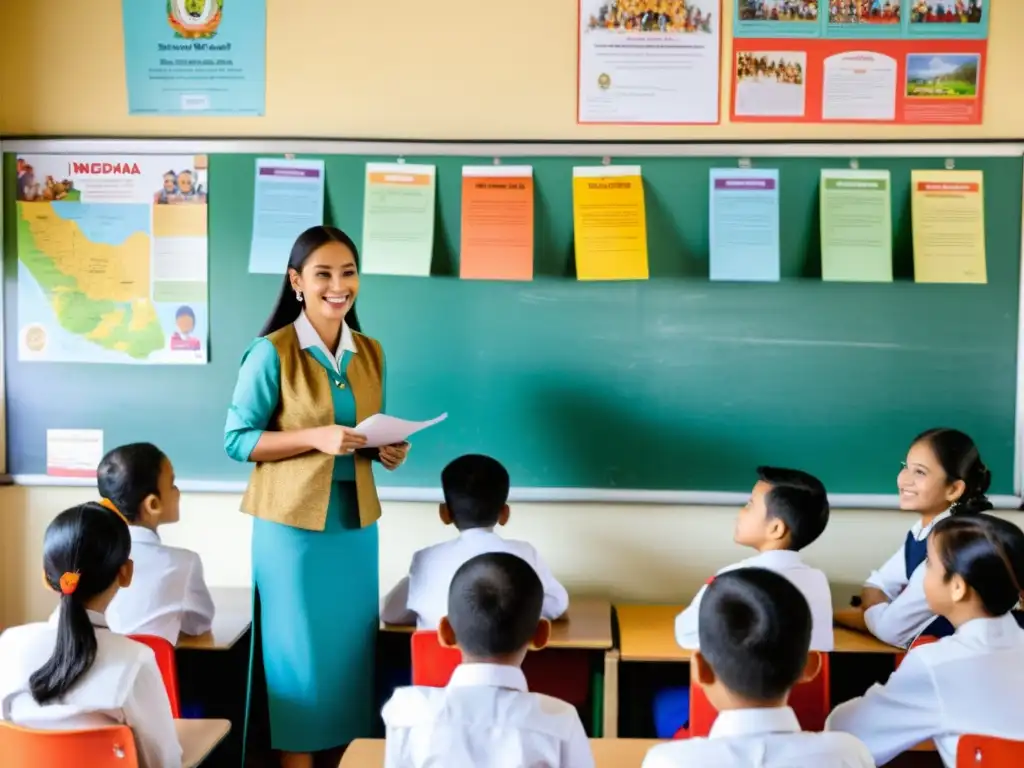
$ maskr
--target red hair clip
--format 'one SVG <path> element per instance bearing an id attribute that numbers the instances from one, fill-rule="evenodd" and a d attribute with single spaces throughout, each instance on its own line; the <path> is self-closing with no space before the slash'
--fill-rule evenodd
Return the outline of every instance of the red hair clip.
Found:
<path id="1" fill-rule="evenodd" d="M 101 498 L 98 503 L 105 508 L 115 513 L 126 525 L 130 525 L 127 519 L 118 508 L 116 504 L 109 499 L 105 498 Z"/>
<path id="2" fill-rule="evenodd" d="M 66 596 L 71 595 L 76 591 L 80 578 L 80 574 L 77 572 L 65 572 L 60 578 L 59 582 L 61 593 Z"/>

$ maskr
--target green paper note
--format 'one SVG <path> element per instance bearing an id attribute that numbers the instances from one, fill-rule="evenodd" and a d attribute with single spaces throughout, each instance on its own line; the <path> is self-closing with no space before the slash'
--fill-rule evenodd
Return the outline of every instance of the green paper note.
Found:
<path id="1" fill-rule="evenodd" d="M 367 274 L 383 274 L 417 276 L 429 276 L 433 249 L 435 208 L 436 166 L 423 165 L 367 163 L 366 178 L 362 257 L 362 271 Z"/>
<path id="2" fill-rule="evenodd" d="M 820 184 L 822 279 L 828 281 L 869 282 L 892 282 L 891 178 L 888 170 L 822 170 Z"/>

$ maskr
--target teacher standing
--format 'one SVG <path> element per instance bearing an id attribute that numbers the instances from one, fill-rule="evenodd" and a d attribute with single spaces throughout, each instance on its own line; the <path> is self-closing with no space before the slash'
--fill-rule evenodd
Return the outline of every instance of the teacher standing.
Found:
<path id="1" fill-rule="evenodd" d="M 334 227 L 318 226 L 303 232 L 293 246 L 279 299 L 261 333 L 245 352 L 225 428 L 225 450 L 236 461 L 256 463 L 242 502 L 242 510 L 254 516 L 252 554 L 255 601 L 253 659 L 259 642 L 266 676 L 272 747 L 282 753 L 282 767 L 312 767 L 313 754 L 370 735 L 373 715 L 374 647 L 378 623 L 378 536 L 376 522 L 381 512 L 371 465 L 375 458 L 392 471 L 406 459 L 407 444 L 364 450 L 365 438 L 352 429 L 358 422 L 385 409 L 385 361 L 380 343 L 360 333 L 354 307 L 359 288 L 357 247 L 347 235 Z"/>

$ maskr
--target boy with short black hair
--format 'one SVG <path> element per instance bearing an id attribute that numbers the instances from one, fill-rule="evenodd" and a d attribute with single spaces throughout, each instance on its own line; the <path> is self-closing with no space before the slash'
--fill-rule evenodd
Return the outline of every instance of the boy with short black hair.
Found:
<path id="1" fill-rule="evenodd" d="M 559 618 L 568 610 L 568 592 L 555 578 L 534 547 L 526 542 L 502 538 L 493 528 L 507 524 L 511 513 L 508 504 L 510 480 L 507 470 L 495 459 L 482 455 L 463 455 L 446 466 L 441 476 L 444 501 L 439 510 L 440 519 L 446 525 L 454 525 L 459 531 L 458 538 L 420 550 L 413 557 L 408 576 L 401 580 L 383 600 L 381 619 L 388 624 L 416 624 L 419 629 L 435 629 L 447 610 L 448 589 L 454 575 L 461 565 L 476 555 L 491 552 L 507 552 L 522 558 L 534 568 L 543 585 L 542 617 L 551 620 Z"/>
<path id="2" fill-rule="evenodd" d="M 720 574 L 707 588 L 700 607 L 699 626 L 700 649 L 691 659 L 691 674 L 718 713 L 708 737 L 677 741 L 650 749 L 642 768 L 725 768 L 873 768 L 872 756 L 863 743 L 848 734 L 802 732 L 793 710 L 786 704 L 790 691 L 799 682 L 812 679 L 820 670 L 821 656 L 809 650 L 813 621 L 805 598 L 789 579 L 769 569 L 747 567 Z"/>
<path id="3" fill-rule="evenodd" d="M 749 500 L 738 515 L 734 535 L 734 542 L 758 550 L 757 555 L 720 570 L 719 575 L 738 568 L 757 567 L 769 569 L 786 577 L 799 589 L 810 606 L 813 627 L 810 648 L 815 651 L 830 652 L 834 648 L 832 599 L 828 580 L 823 572 L 804 564 L 799 551 L 815 541 L 825 529 L 829 518 L 829 505 L 824 485 L 815 477 L 803 471 L 763 466 L 757 469 L 758 478 Z M 699 649 L 699 612 L 706 585 L 699 591 L 690 605 L 677 617 L 675 629 L 677 642 L 682 648 Z"/>
<path id="4" fill-rule="evenodd" d="M 520 668 L 528 649 L 541 649 L 548 640 L 551 624 L 540 616 L 544 590 L 535 569 L 524 560 L 510 553 L 494 552 L 474 556 L 456 571 L 448 591 L 448 615 L 439 622 L 439 638 L 443 645 L 460 647 L 463 657 L 446 688 L 407 687 L 397 689 L 381 713 L 386 729 L 386 767 L 417 768 L 429 765 L 482 768 L 515 764 L 556 768 L 593 768 L 594 762 L 585 731 L 575 708 L 555 698 L 528 692 L 526 681 Z"/>

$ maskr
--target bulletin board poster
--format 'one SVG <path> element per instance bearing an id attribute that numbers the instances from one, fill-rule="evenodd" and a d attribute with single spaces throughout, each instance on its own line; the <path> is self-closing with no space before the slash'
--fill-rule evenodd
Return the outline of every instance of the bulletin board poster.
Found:
<path id="1" fill-rule="evenodd" d="M 266 0 L 122 0 L 122 6 L 129 113 L 135 115 L 213 115 L 262 116 L 265 112 L 266 76 Z"/>
<path id="2" fill-rule="evenodd" d="M 577 120 L 581 124 L 716 124 L 720 122 L 721 58 L 721 0 L 579 0 Z"/>
<path id="3" fill-rule="evenodd" d="M 990 0 L 846 0 L 828 3 L 815 0 L 738 0 L 734 28 L 732 121 L 741 122 L 929 124 L 981 124 L 983 116 L 984 87 Z"/>

